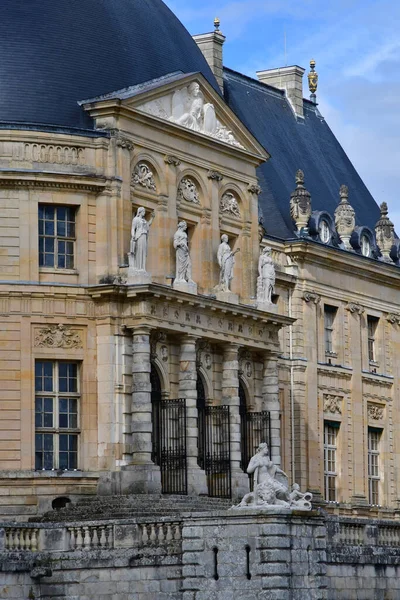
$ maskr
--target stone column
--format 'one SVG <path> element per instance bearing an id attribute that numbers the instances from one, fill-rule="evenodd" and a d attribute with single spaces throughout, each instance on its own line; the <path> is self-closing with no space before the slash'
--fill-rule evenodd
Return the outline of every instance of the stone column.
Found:
<path id="1" fill-rule="evenodd" d="M 161 493 L 161 482 L 160 469 L 151 461 L 152 443 L 152 412 L 150 375 L 151 369 L 150 346 L 150 338 L 151 328 L 144 326 L 133 329 L 132 354 L 132 401 L 131 410 L 132 418 L 131 422 L 132 442 L 132 461 L 130 465 L 123 468 L 121 487 L 123 493 Z"/>
<path id="2" fill-rule="evenodd" d="M 208 494 L 207 482 L 205 473 L 198 465 L 198 421 L 197 398 L 197 390 L 196 343 L 199 338 L 195 336 L 188 335 L 184 335 L 181 340 L 180 357 L 179 388 L 179 396 L 186 399 L 187 431 L 187 458 L 188 480 L 188 491 L 189 495 Z"/>
<path id="3" fill-rule="evenodd" d="M 281 466 L 281 439 L 280 418 L 281 410 L 279 398 L 278 371 L 278 365 L 277 354 L 268 352 L 264 357 L 263 370 L 262 402 L 264 410 L 270 412 L 271 426 L 270 455 L 272 460 L 277 466 Z"/>
<path id="4" fill-rule="evenodd" d="M 223 359 L 222 384 L 222 404 L 230 407 L 231 466 L 232 488 L 232 494 L 233 498 L 242 497 L 249 492 L 249 479 L 247 474 L 243 472 L 240 466 L 241 458 L 241 434 L 239 404 L 239 379 L 238 375 L 239 365 L 238 356 L 239 346 L 234 344 L 229 344 L 224 348 Z"/>

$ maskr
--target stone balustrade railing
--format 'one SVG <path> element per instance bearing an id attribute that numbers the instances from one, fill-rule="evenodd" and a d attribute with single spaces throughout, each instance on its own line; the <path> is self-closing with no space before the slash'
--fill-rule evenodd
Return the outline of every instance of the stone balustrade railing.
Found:
<path id="1" fill-rule="evenodd" d="M 332 541 L 334 545 L 343 546 L 381 546 L 400 547 L 400 523 L 359 519 L 343 518 L 339 517 L 334 519 L 329 519 L 327 523 L 328 536 Z"/>
<path id="2" fill-rule="evenodd" d="M 172 544 L 180 544 L 182 539 L 182 524 L 175 520 L 170 520 L 166 517 L 150 521 L 144 519 L 130 520 L 101 521 L 97 522 L 90 521 L 74 523 L 0 524 L 0 552 L 13 552 L 17 551 L 34 552 L 51 551 L 62 552 L 89 551 L 103 549 L 122 549 L 140 547 L 166 547 Z"/>

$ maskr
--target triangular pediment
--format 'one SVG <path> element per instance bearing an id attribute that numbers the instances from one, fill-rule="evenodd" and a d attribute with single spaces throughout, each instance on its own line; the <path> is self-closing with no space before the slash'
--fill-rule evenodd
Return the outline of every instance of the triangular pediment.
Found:
<path id="1" fill-rule="evenodd" d="M 263 160 L 269 159 L 269 154 L 236 116 L 223 99 L 200 73 L 185 74 L 179 73 L 172 74 L 93 99 L 81 103 L 88 110 L 103 103 L 108 103 L 113 100 L 118 100 L 120 105 L 130 109 L 176 126 L 235 148 L 258 155 Z"/>

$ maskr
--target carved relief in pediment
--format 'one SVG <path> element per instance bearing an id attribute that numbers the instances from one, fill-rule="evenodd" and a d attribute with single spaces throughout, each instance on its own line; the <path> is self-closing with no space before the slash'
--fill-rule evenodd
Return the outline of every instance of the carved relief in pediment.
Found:
<path id="1" fill-rule="evenodd" d="M 158 99 L 151 100 L 137 107 L 138 109 L 147 114 L 175 123 L 193 131 L 198 132 L 239 148 L 244 148 L 241 144 L 230 130 L 218 120 L 213 103 L 207 103 L 198 83 L 193 81 L 189 85 Z"/>

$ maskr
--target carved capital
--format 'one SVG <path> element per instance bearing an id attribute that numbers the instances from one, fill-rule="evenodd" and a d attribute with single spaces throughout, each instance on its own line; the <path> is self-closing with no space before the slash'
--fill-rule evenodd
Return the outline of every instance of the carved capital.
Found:
<path id="1" fill-rule="evenodd" d="M 262 191 L 262 189 L 259 185 L 253 184 L 254 185 L 249 185 L 248 190 L 249 192 L 253 194 L 260 195 Z"/>
<path id="2" fill-rule="evenodd" d="M 389 313 L 386 318 L 388 322 L 394 325 L 396 325 L 394 324 L 400 325 L 400 314 L 390 313 Z"/>
<path id="3" fill-rule="evenodd" d="M 353 314 L 358 314 L 361 316 L 365 311 L 364 307 L 359 304 L 355 303 L 348 303 L 347 307 L 346 305 L 346 310 L 347 310 Z"/>
<path id="4" fill-rule="evenodd" d="M 181 164 L 181 160 L 177 157 L 173 155 L 166 155 L 164 158 L 165 163 L 168 164 L 172 165 L 176 167 L 177 167 Z"/>
<path id="5" fill-rule="evenodd" d="M 219 172 L 215 170 L 209 170 L 207 174 L 208 179 L 214 180 L 218 182 L 221 182 L 223 179 L 223 175 Z"/>
<path id="6" fill-rule="evenodd" d="M 317 305 L 321 302 L 321 296 L 315 292 L 311 291 L 305 291 L 303 295 L 303 300 L 308 303 L 311 302 Z"/>
<path id="7" fill-rule="evenodd" d="M 134 148 L 134 144 L 127 138 L 120 136 L 118 136 L 116 140 L 116 144 L 118 148 L 119 147 L 123 149 L 127 149 L 130 152 L 132 152 Z"/>
<path id="8" fill-rule="evenodd" d="M 46 348 L 83 349 L 82 332 L 69 326 L 58 324 L 38 329 L 35 333 L 34 343 L 35 347 Z"/>

